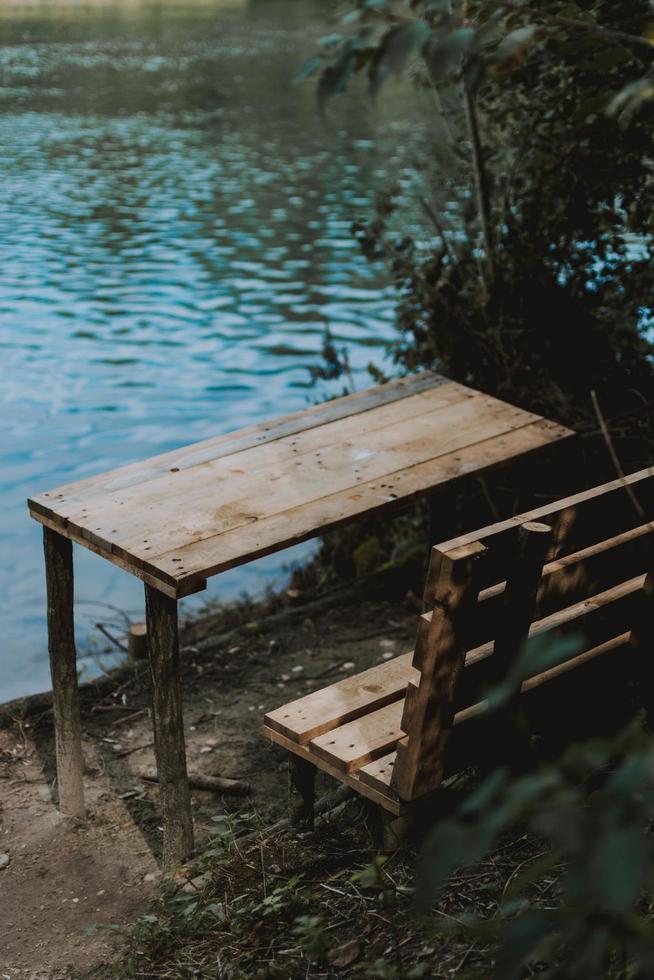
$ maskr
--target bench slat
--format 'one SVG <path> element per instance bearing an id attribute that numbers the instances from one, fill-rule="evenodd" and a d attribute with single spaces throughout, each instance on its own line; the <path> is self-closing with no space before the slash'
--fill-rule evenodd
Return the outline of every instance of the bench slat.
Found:
<path id="1" fill-rule="evenodd" d="M 446 553 L 474 540 L 481 540 L 489 549 L 489 560 L 486 565 L 484 586 L 490 586 L 504 580 L 514 553 L 517 530 L 520 524 L 530 521 L 549 523 L 556 532 L 552 560 L 574 552 L 596 543 L 599 535 L 606 539 L 622 533 L 643 523 L 625 489 L 625 484 L 630 487 L 648 515 L 654 513 L 654 465 L 638 472 L 594 488 L 542 506 L 487 527 L 438 544 L 437 549 Z M 435 583 L 427 582 L 426 599 L 433 594 Z"/>
<path id="2" fill-rule="evenodd" d="M 627 574 L 631 577 L 648 572 L 651 556 L 651 540 L 654 529 L 653 522 L 629 530 L 546 564 L 537 600 L 535 619 L 540 619 L 557 611 L 563 607 L 578 603 L 621 583 Z M 504 612 L 504 597 L 505 581 L 484 589 L 480 594 L 471 640 L 476 647 L 493 637 Z"/>
<path id="3" fill-rule="evenodd" d="M 397 755 L 397 751 L 393 751 L 367 764 L 360 769 L 357 774 L 361 782 L 369 785 L 381 791 L 390 789 L 390 782 Z"/>
<path id="4" fill-rule="evenodd" d="M 400 725 L 403 711 L 404 701 L 400 700 L 367 714 L 356 720 L 313 739 L 309 744 L 310 753 L 346 772 L 351 773 L 393 749 L 403 734 Z"/>
<path id="5" fill-rule="evenodd" d="M 264 720 L 266 725 L 302 745 L 321 735 L 402 697 L 408 681 L 418 677 L 418 672 L 412 665 L 412 653 L 407 653 L 298 699 L 267 714 Z"/>
<path id="6" fill-rule="evenodd" d="M 349 786 L 357 792 L 383 807 L 393 814 L 398 815 L 402 812 L 403 805 L 394 791 L 380 782 L 378 786 L 361 782 L 358 773 L 347 773 L 323 759 L 318 760 L 315 755 L 312 755 L 307 746 L 301 746 L 264 725 L 261 733 L 269 740 L 297 756 L 315 764 L 326 773 Z"/>

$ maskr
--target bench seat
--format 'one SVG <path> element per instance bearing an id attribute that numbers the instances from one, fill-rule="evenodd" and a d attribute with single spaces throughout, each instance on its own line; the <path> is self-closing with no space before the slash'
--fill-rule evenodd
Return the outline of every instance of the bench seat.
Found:
<path id="1" fill-rule="evenodd" d="M 401 814 L 414 800 L 434 789 L 450 767 L 467 756 L 474 762 L 482 727 L 487 720 L 485 690 L 497 678 L 497 652 L 513 620 L 525 614 L 515 595 L 528 607 L 522 635 L 514 637 L 513 656 L 524 643 L 528 648 L 548 634 L 554 638 L 572 634 L 582 636 L 581 649 L 560 664 L 527 677 L 521 688 L 524 695 L 605 655 L 633 652 L 654 588 L 651 565 L 654 522 L 640 520 L 636 506 L 625 506 L 623 481 L 614 482 L 434 548 L 424 599 L 432 608 L 420 616 L 415 649 L 273 710 L 264 717 L 264 736 L 300 758 L 340 780 L 393 814 Z M 441 668 L 438 657 L 460 648 L 460 675 L 452 668 L 440 690 L 450 691 L 450 704 L 440 713 L 443 727 L 447 726 L 448 763 L 440 759 L 438 776 L 417 779 L 418 770 L 430 766 L 430 747 L 423 751 L 410 783 L 399 770 L 416 742 L 420 746 L 422 731 L 414 726 L 416 703 Z M 486 582 L 484 589 L 467 584 L 473 595 L 464 617 L 457 620 L 447 607 L 455 588 L 463 579 L 456 562 L 469 562 L 478 559 L 477 582 Z M 646 514 L 652 514 L 654 501 L 654 467 L 627 478 L 628 486 L 639 493 Z M 440 712 L 433 698 L 423 721 L 425 729 Z M 525 593 L 525 580 L 532 578 L 531 594 Z M 540 547 L 540 561 L 528 552 Z M 602 520 L 602 506 L 610 511 Z"/>

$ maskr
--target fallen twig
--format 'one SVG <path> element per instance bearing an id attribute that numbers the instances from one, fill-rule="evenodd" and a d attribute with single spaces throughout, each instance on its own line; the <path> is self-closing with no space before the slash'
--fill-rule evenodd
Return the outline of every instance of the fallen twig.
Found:
<path id="1" fill-rule="evenodd" d="M 227 793 L 235 795 L 249 795 L 252 791 L 251 785 L 246 781 L 224 777 L 212 777 L 197 773 L 188 773 L 189 786 L 199 789 L 223 794 Z M 146 769 L 138 773 L 139 778 L 145 781 L 158 783 L 159 779 L 155 769 Z"/>
<path id="2" fill-rule="evenodd" d="M 326 816 L 334 811 L 351 797 L 355 795 L 354 790 L 343 784 L 333 793 L 324 796 L 317 800 L 314 806 L 314 817 L 318 818 Z M 255 830 L 237 838 L 239 844 L 243 844 L 261 837 L 276 834 L 290 829 L 291 823 L 289 818 L 283 818 L 268 827 Z"/>
<path id="3" fill-rule="evenodd" d="M 96 622 L 95 626 L 105 637 L 119 649 L 124 652 L 128 652 L 127 650 L 127 646 L 111 634 L 104 624 L 100 622 Z"/>

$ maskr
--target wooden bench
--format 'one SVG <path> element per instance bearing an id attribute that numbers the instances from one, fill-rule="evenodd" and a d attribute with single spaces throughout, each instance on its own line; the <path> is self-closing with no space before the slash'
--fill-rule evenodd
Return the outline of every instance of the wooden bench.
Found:
<path id="1" fill-rule="evenodd" d="M 204 589 L 208 577 L 305 540 L 371 512 L 388 512 L 419 496 L 454 485 L 461 477 L 483 472 L 571 435 L 570 430 L 430 372 L 383 385 L 260 425 L 223 435 L 31 497 L 30 515 L 44 526 L 49 644 L 56 736 L 59 802 L 63 812 L 80 818 L 84 813 L 79 710 L 74 637 L 72 543 L 80 544 L 143 580 L 145 589 L 148 647 L 152 679 L 154 737 L 163 815 L 165 864 L 174 865 L 192 853 L 193 837 L 185 754 L 178 649 L 177 599 Z"/>
<path id="2" fill-rule="evenodd" d="M 297 821 L 311 824 L 314 775 L 319 768 L 398 816 L 414 802 L 439 788 L 445 775 L 479 755 L 481 743 L 468 730 L 485 719 L 484 689 L 503 677 L 520 649 L 540 637 L 580 633 L 584 638 L 582 650 L 563 663 L 525 680 L 523 694 L 604 655 L 627 651 L 654 633 L 654 564 L 652 557 L 654 505 L 654 466 L 640 472 L 435 546 L 432 553 L 424 597 L 426 611 L 419 620 L 415 650 L 271 711 L 264 719 L 264 735 L 292 753 L 294 785 L 299 794 L 296 812 Z"/>

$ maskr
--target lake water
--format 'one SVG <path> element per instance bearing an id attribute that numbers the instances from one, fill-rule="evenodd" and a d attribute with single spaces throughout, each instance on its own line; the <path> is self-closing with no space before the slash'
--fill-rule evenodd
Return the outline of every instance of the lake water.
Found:
<path id="1" fill-rule="evenodd" d="M 374 109 L 361 93 L 344 97 L 325 123 L 317 115 L 311 86 L 291 86 L 290 79 L 320 35 L 332 30 L 325 1 L 277 0 L 144 4 L 127 1 L 113 4 L 5 3 L 0 10 L 0 450 L 1 628 L 0 701 L 49 687 L 40 527 L 28 518 L 25 503 L 28 494 L 304 406 L 328 393 L 310 386 L 308 366 L 318 362 L 325 326 L 348 347 L 358 387 L 369 383 L 364 365 L 384 359 L 384 343 L 392 334 L 392 297 L 381 274 L 359 256 L 348 231 L 354 217 L 367 214 L 377 191 L 399 176 L 408 180 L 419 109 L 400 91 Z M 96 621 L 121 629 L 117 608 L 142 617 L 141 583 L 82 549 L 76 548 L 76 590 L 79 650 L 87 676 L 115 658 L 104 654 Z M 283 581 L 285 566 L 308 552 L 305 546 L 214 579 L 208 595 L 230 597 Z"/>

